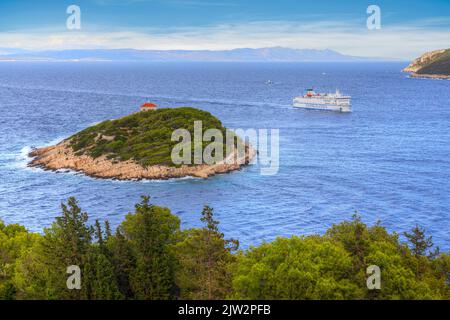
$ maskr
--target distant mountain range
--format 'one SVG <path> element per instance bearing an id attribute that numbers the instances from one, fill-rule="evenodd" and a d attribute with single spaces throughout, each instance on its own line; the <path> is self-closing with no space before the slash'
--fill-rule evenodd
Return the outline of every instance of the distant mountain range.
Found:
<path id="1" fill-rule="evenodd" d="M 125 49 L 92 49 L 49 51 L 29 51 L 18 49 L 0 48 L 0 60 L 41 61 L 213 61 L 260 62 L 291 62 L 314 61 L 357 61 L 380 60 L 387 60 L 351 56 L 342 54 L 336 51 L 327 49 L 323 50 L 311 49 L 295 49 L 280 47 L 271 47 L 258 49 L 244 48 L 229 50 L 147 50 Z"/>

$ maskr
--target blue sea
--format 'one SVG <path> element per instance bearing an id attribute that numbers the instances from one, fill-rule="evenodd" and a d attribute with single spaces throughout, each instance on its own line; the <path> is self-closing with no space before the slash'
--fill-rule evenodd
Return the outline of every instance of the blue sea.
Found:
<path id="1" fill-rule="evenodd" d="M 154 204 L 166 206 L 181 218 L 183 228 L 200 226 L 200 212 L 205 204 L 212 206 L 226 236 L 239 239 L 243 248 L 282 236 L 322 233 L 333 224 L 351 218 L 356 211 L 370 225 L 379 220 L 391 231 L 404 232 L 418 224 L 424 227 L 442 249 L 450 251 L 450 81 L 413 79 L 400 71 L 407 63 L 150 63 L 81 62 L 77 63 L 23 62 L 1 62 L 0 67 L 0 219 L 8 223 L 21 223 L 30 230 L 42 232 L 60 213 L 60 203 L 73 195 L 92 219 L 109 220 L 115 227 L 144 195 L 150 195 Z M 90 125 L 132 113 L 147 99 L 164 108 L 190 106 L 209 111 L 230 128 L 280 129 L 280 168 L 276 175 L 266 176 L 260 175 L 260 165 L 254 164 L 234 173 L 218 175 L 205 180 L 192 178 L 163 181 L 119 181 L 95 179 L 71 172 L 51 172 L 27 167 L 27 154 L 32 147 L 52 144 Z M 322 92 L 334 92 L 336 88 L 352 96 L 353 112 L 349 114 L 310 110 L 294 109 L 291 105 L 292 98 L 312 86 Z"/>

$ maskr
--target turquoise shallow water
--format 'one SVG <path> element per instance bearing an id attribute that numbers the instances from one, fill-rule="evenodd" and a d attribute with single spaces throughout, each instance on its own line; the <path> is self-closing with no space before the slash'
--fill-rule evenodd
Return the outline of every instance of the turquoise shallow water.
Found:
<path id="1" fill-rule="evenodd" d="M 168 64 L 146 63 L 0 63 L 0 219 L 10 223 L 20 223 L 37 232 L 49 225 L 59 212 L 59 203 L 73 194 L 92 218 L 108 219 L 116 226 L 144 193 L 151 195 L 155 204 L 167 206 L 182 219 L 182 227 L 198 226 L 200 212 L 204 203 L 213 206 L 226 236 L 238 238 L 244 247 L 281 236 L 322 232 L 334 223 L 347 219 L 357 210 L 369 224 L 379 220 L 391 230 L 404 231 L 418 223 L 424 226 L 442 249 L 450 250 L 450 142 L 450 81 L 411 79 L 399 72 L 406 63 L 263 63 L 174 63 Z M 93 179 L 79 174 L 46 172 L 26 167 L 27 153 L 31 147 L 53 143 L 96 122 L 129 114 L 148 98 L 163 107 L 192 106 L 209 111 L 222 120 L 225 126 L 233 128 L 276 128 L 280 130 L 280 170 L 275 176 L 261 176 L 259 165 L 252 165 L 239 172 L 216 176 L 206 180 L 193 179 L 129 182 Z M 311 85 L 319 91 L 334 91 L 337 87 L 353 97 L 353 114 L 293 109 L 290 100 Z"/>

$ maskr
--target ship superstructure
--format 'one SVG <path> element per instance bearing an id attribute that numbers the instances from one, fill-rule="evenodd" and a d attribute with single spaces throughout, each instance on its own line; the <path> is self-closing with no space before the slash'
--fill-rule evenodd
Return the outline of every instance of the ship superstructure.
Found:
<path id="1" fill-rule="evenodd" d="M 351 97 L 343 95 L 337 89 L 334 94 L 330 93 L 317 93 L 312 89 L 308 89 L 305 95 L 299 97 L 295 97 L 293 101 L 293 105 L 294 107 L 310 109 L 328 110 L 342 112 L 351 112 Z"/>

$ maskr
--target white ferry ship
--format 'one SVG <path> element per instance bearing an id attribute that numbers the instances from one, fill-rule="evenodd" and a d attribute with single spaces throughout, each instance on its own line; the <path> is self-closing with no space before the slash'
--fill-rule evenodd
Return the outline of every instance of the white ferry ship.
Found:
<path id="1" fill-rule="evenodd" d="M 351 102 L 350 104 L 351 97 L 342 95 L 337 89 L 335 94 L 325 93 L 315 93 L 313 89 L 308 89 L 306 94 L 301 97 L 295 97 L 293 101 L 293 106 L 300 108 L 312 109 L 327 110 L 343 112 L 351 112 Z"/>

